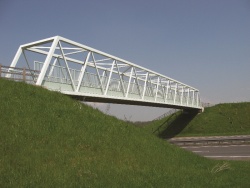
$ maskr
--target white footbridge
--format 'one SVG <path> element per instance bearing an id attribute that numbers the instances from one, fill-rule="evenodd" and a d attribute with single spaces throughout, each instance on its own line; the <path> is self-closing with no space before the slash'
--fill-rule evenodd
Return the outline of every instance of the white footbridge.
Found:
<path id="1" fill-rule="evenodd" d="M 87 46 L 59 36 L 55 36 L 47 39 L 41 40 L 26 44 L 20 46 L 9 68 L 6 70 L 5 77 L 10 79 L 14 77 L 18 71 L 16 68 L 29 67 L 25 69 L 25 74 L 29 75 L 29 79 L 26 78 L 26 82 L 32 83 L 39 86 L 42 86 L 50 90 L 58 91 L 62 93 L 85 101 L 114 103 L 125 104 L 150 106 L 202 111 L 199 90 L 186 84 L 122 59 Z M 22 77 L 24 74 L 20 74 Z"/>

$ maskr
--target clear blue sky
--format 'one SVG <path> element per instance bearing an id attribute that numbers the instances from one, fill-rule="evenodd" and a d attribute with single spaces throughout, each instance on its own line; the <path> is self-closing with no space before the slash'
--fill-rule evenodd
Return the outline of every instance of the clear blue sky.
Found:
<path id="1" fill-rule="evenodd" d="M 59 35 L 122 58 L 180 81 L 199 89 L 204 102 L 214 103 L 250 101 L 250 0 L 128 0 L 124 1 L 106 0 L 30 0 L 0 0 L 0 63 L 6 65 L 10 64 L 19 45 L 49 37 Z M 109 112 L 122 118 L 124 114 L 134 120 L 147 120 L 162 114 L 166 109 L 152 108 L 132 107 L 113 105 Z M 105 105 L 100 108 L 106 109 Z"/>

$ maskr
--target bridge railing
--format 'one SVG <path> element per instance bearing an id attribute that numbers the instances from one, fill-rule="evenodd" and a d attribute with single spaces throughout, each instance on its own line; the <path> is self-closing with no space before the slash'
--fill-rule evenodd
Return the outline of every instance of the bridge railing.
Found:
<path id="1" fill-rule="evenodd" d="M 125 80 L 121 80 L 117 78 L 111 78 L 108 86 L 108 77 L 100 74 L 100 81 L 96 73 L 90 72 L 85 71 L 84 76 L 81 83 L 81 87 L 84 88 L 102 89 L 106 90 L 106 87 L 108 87 L 108 91 L 113 92 L 113 94 L 117 93 L 121 94 L 123 89 L 122 85 L 126 88 L 128 88 L 128 93 L 132 95 L 139 96 L 145 86 L 142 84 L 137 85 L 137 83 L 133 82 L 129 84 L 129 82 Z M 166 87 L 162 87 L 161 89 L 157 89 L 157 85 L 152 85 L 150 86 L 146 86 L 144 95 L 146 100 L 151 100 L 149 101 L 155 100 L 167 102 L 171 104 L 197 106 L 198 101 L 190 96 L 170 88 L 167 93 L 163 93 L 168 89 Z M 72 82 L 67 71 L 67 68 L 62 66 L 49 64 L 49 67 L 44 79 L 45 82 L 55 83 L 68 85 L 68 86 L 72 85 Z M 73 83 L 76 87 L 78 85 L 79 81 L 80 70 L 69 68 L 70 74 L 72 75 Z M 34 61 L 34 69 L 39 72 L 43 66 L 43 62 Z M 72 91 L 73 87 L 68 87 L 64 90 Z M 156 96 L 156 91 L 158 92 Z"/>
<path id="2" fill-rule="evenodd" d="M 18 68 L 14 67 L 4 66 L 0 64 L 0 78 L 3 78 L 11 80 L 20 81 L 26 82 L 30 84 L 35 84 L 35 83 L 40 72 L 40 71 L 28 69 L 26 68 Z"/>

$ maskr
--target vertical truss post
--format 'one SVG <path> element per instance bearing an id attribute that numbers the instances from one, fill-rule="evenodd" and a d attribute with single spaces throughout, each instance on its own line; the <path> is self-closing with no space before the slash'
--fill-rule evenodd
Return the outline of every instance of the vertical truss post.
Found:
<path id="1" fill-rule="evenodd" d="M 202 107 L 202 104 L 200 96 L 200 91 L 199 93 L 199 107 Z"/>
<path id="2" fill-rule="evenodd" d="M 48 54 L 45 60 L 44 64 L 40 73 L 37 80 L 36 85 L 41 85 L 44 78 L 50 62 L 53 55 L 56 47 L 59 41 L 59 37 L 55 37 L 52 44 Z"/>
<path id="3" fill-rule="evenodd" d="M 144 100 L 144 98 L 146 90 L 148 78 L 149 73 L 147 73 L 145 79 L 145 81 L 143 89 L 142 99 Z"/>
<path id="4" fill-rule="evenodd" d="M 63 69 L 64 70 L 58 58 L 58 63 L 60 67 L 59 66 L 59 74 L 60 82 L 63 83 L 63 79 L 65 79 L 66 82 L 67 80 L 66 74 L 65 76 Z M 61 77 L 61 75 L 62 74 L 63 77 Z M 61 73 L 60 75 L 60 71 Z"/>
<path id="5" fill-rule="evenodd" d="M 76 89 L 76 93 L 77 91 L 78 93 L 81 86 L 81 83 L 84 76 L 84 75 L 87 65 L 90 55 L 91 52 L 88 52 L 87 56 L 85 60 L 84 65 L 82 65 L 80 72 L 80 74 L 78 80 L 78 84 Z"/>
<path id="6" fill-rule="evenodd" d="M 134 91 L 135 79 L 133 79 L 132 82 L 131 93 L 135 92 Z"/>
<path id="7" fill-rule="evenodd" d="M 53 72 L 54 68 L 55 65 L 58 60 L 58 56 L 57 59 L 56 57 L 52 65 L 52 66 L 48 75 L 48 78 L 50 78 Z"/>
<path id="8" fill-rule="evenodd" d="M 169 86 L 170 84 L 169 85 L 170 81 L 168 79 L 167 84 L 167 88 L 165 98 L 167 99 L 164 101 L 168 100 L 169 87 L 171 86 Z"/>
<path id="9" fill-rule="evenodd" d="M 134 77 L 133 84 L 131 90 L 132 94 L 134 91 L 134 89 L 136 82 Z"/>
<path id="10" fill-rule="evenodd" d="M 103 84 L 102 84 L 100 76 L 99 71 L 96 65 L 96 61 L 94 57 L 93 52 L 91 52 L 91 55 L 93 60 L 94 66 L 96 70 L 98 78 L 101 88 L 103 95 L 104 93 L 104 91 Z"/>
<path id="11" fill-rule="evenodd" d="M 126 94 L 125 98 L 126 97 L 127 99 L 129 91 L 132 77 L 133 71 L 133 67 L 131 67 L 131 72 L 130 73 L 129 80 L 127 88 Z"/>
<path id="12" fill-rule="evenodd" d="M 119 91 L 119 90 L 121 83 L 122 82 L 118 82 L 116 90 Z M 123 92 L 123 94 L 124 94 L 124 93 Z"/>
<path id="13" fill-rule="evenodd" d="M 120 79 L 121 86 L 124 97 L 125 95 L 125 89 L 123 79 L 119 70 L 119 68 L 116 61 L 115 62 L 115 66 L 116 64 L 118 74 Z"/>
<path id="14" fill-rule="evenodd" d="M 196 94 L 197 96 L 197 102 L 196 100 L 197 105 L 196 105 L 198 108 L 199 104 L 199 94 L 198 90 Z"/>
<path id="15" fill-rule="evenodd" d="M 177 89 L 178 85 L 177 87 L 177 82 L 176 85 L 175 90 L 174 101 L 174 105 L 176 101 Z"/>
<path id="16" fill-rule="evenodd" d="M 141 91 L 140 88 L 138 79 L 137 74 L 135 69 L 132 70 L 134 70 L 136 85 L 137 83 L 137 87 L 139 94 L 139 96 L 142 97 Z"/>
<path id="17" fill-rule="evenodd" d="M 105 81 L 105 77 L 104 79 L 106 72 L 104 69 L 103 71 L 101 79 L 102 77 L 101 81 L 103 85 Z"/>
<path id="18" fill-rule="evenodd" d="M 171 99 L 174 103 L 174 96 L 173 91 L 174 89 L 171 85 L 170 83 L 169 87 L 170 91 L 169 89 L 169 94 L 171 94 Z"/>
<path id="19" fill-rule="evenodd" d="M 112 66 L 110 71 L 109 76 L 106 87 L 104 95 L 108 95 L 107 94 L 109 87 L 110 82 L 113 71 L 115 62 L 117 60 L 113 60 Z"/>
<path id="20" fill-rule="evenodd" d="M 194 90 L 191 92 L 193 92 L 192 99 L 192 106 L 194 106 Z"/>
<path id="21" fill-rule="evenodd" d="M 103 76 L 102 81 L 103 86 L 107 87 L 106 86 L 108 74 L 107 76 L 107 70 L 104 70 L 102 74 L 102 78 Z M 104 89 L 106 89 L 105 87 Z"/>
<path id="22" fill-rule="evenodd" d="M 152 96 L 153 97 L 154 97 L 154 93 L 153 89 L 152 82 L 151 78 L 149 76 L 150 83 L 149 81 L 150 85 L 150 88 Z"/>
<path id="23" fill-rule="evenodd" d="M 190 93 L 190 88 L 188 88 L 188 92 L 187 101 L 187 107 L 189 105 L 189 101 Z"/>
<path id="24" fill-rule="evenodd" d="M 157 101 L 158 92 L 159 84 L 159 78 L 158 76 L 156 89 L 155 97 L 155 101 Z"/>
<path id="25" fill-rule="evenodd" d="M 160 82 L 162 90 L 164 102 L 166 102 L 165 89 L 165 87 L 166 86 L 162 85 L 162 80 L 160 78 Z"/>
<path id="26" fill-rule="evenodd" d="M 72 85 L 74 91 L 76 91 L 75 84 L 71 74 L 69 68 L 68 64 L 63 51 L 60 41 L 59 40 L 59 44 L 60 50 L 62 54 L 64 61 L 66 65 L 66 68 L 68 72 Z"/>
<path id="27" fill-rule="evenodd" d="M 182 85 L 181 98 L 181 106 L 183 103 L 183 93 L 184 87 Z"/>

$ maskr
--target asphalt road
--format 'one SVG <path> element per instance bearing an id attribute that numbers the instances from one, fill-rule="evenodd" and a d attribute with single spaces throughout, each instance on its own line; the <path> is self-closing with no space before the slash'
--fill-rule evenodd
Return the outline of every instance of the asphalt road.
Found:
<path id="1" fill-rule="evenodd" d="M 199 155 L 210 158 L 217 159 L 236 160 L 250 160 L 250 145 L 214 145 L 210 146 L 209 145 L 205 146 L 180 146 L 180 147 L 193 152 Z"/>

